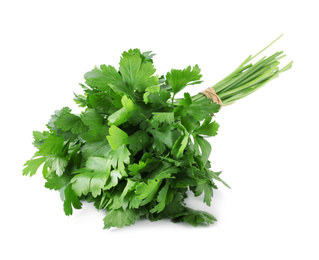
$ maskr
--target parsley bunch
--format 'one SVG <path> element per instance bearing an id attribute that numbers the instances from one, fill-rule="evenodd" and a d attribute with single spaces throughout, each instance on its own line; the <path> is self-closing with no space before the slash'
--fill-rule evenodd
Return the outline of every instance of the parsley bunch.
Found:
<path id="1" fill-rule="evenodd" d="M 185 201 L 190 190 L 196 196 L 203 194 L 204 203 L 210 206 L 213 193 L 213 189 L 217 189 L 216 180 L 229 187 L 220 177 L 220 172 L 212 172 L 209 158 L 212 146 L 205 138 L 217 135 L 219 125 L 211 117 L 220 110 L 220 106 L 201 94 L 191 97 L 189 93 L 185 93 L 183 98 L 175 100 L 175 95 L 189 85 L 201 83 L 200 69 L 197 65 L 181 70 L 171 70 L 165 77 L 156 75 L 151 52 L 141 53 L 139 49 L 132 49 L 122 54 L 118 70 L 111 66 L 102 65 L 84 74 L 85 85 L 81 85 L 85 95 L 75 95 L 75 102 L 84 109 L 80 115 L 73 114 L 70 108 L 64 107 L 53 114 L 47 125 L 48 131 L 41 132 L 33 131 L 34 146 L 38 149 L 32 159 L 26 162 L 23 175 L 34 175 L 42 164 L 42 175 L 46 180 L 45 187 L 60 191 L 63 196 L 63 207 L 66 215 L 71 215 L 74 209 L 81 209 L 83 200 L 93 203 L 98 210 L 105 210 L 104 228 L 129 226 L 144 217 L 152 221 L 168 218 L 175 222 L 186 222 L 194 226 L 213 223 L 217 218 L 206 212 L 192 209 L 186 206 Z M 238 81 L 251 67 L 242 66 L 240 71 L 236 71 L 218 85 L 217 90 L 233 91 L 237 88 L 241 88 L 240 93 L 247 90 L 247 77 Z M 228 94 L 223 101 L 235 101 L 237 96 Z M 273 74 L 277 71 L 276 66 L 271 66 Z M 258 77 L 254 71 L 251 81 Z M 246 90 L 240 83 L 246 83 Z M 232 84 L 237 80 L 238 84 Z"/>

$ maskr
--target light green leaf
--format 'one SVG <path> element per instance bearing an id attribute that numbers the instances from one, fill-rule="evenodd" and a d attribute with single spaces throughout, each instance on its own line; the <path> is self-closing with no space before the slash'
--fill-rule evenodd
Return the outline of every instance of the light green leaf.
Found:
<path id="1" fill-rule="evenodd" d="M 38 158 L 34 158 L 30 160 L 29 160 L 23 165 L 26 166 L 23 170 L 23 175 L 28 175 L 33 176 L 37 171 L 40 166 L 45 162 L 46 158 L 45 157 L 42 157 Z"/>
<path id="2" fill-rule="evenodd" d="M 145 90 L 145 92 L 155 93 L 160 91 L 160 85 L 155 85 L 153 86 L 147 87 Z"/>
<path id="3" fill-rule="evenodd" d="M 85 164 L 86 168 L 91 170 L 98 171 L 109 171 L 110 166 L 109 163 L 109 159 L 100 157 L 89 157 Z"/>
<path id="4" fill-rule="evenodd" d="M 63 173 L 68 164 L 68 161 L 60 156 L 48 156 L 46 160 L 47 165 L 51 168 L 51 171 L 55 171 L 57 175 L 57 176 L 61 176 Z"/>
<path id="5" fill-rule="evenodd" d="M 114 209 L 107 213 L 104 219 L 104 229 L 108 229 L 112 227 L 116 227 L 121 228 L 125 226 L 129 226 L 135 223 L 136 222 L 134 221 L 139 219 L 139 215 L 136 214 L 135 210 L 131 209 L 126 209 L 125 211 L 121 208 L 117 209 Z"/>
<path id="6" fill-rule="evenodd" d="M 120 198 L 124 198 L 127 194 L 130 191 L 134 190 L 136 184 L 137 184 L 136 182 L 131 180 L 132 179 L 127 179 L 127 183 L 122 193 Z"/>
<path id="7" fill-rule="evenodd" d="M 104 141 L 107 143 L 106 138 L 109 132 L 108 131 L 109 127 L 106 125 L 104 125 L 101 129 L 97 130 L 90 130 L 81 134 L 80 137 L 81 138 L 87 142 L 85 143 L 92 143 Z"/>
<path id="8" fill-rule="evenodd" d="M 123 107 L 112 114 L 108 117 L 108 125 L 119 125 L 127 121 L 128 118 L 133 114 L 129 113 L 135 109 L 134 104 L 131 99 L 130 100 L 127 96 L 123 96 L 121 100 Z"/>
<path id="9" fill-rule="evenodd" d="M 145 162 L 141 161 L 139 161 L 139 164 L 132 164 L 128 165 L 129 173 L 132 177 L 133 176 L 139 173 L 140 170 L 144 168 L 147 164 Z"/>
<path id="10" fill-rule="evenodd" d="M 145 91 L 144 95 L 143 96 L 143 100 L 145 104 L 148 104 L 150 100 L 149 100 L 148 96 L 152 93 L 156 93 L 160 92 L 160 85 L 154 85 L 156 86 L 151 86 L 146 88 Z"/>
<path id="11" fill-rule="evenodd" d="M 159 188 L 162 182 L 162 180 L 158 180 L 154 179 L 153 180 L 149 180 L 148 183 L 142 183 L 137 186 L 136 190 L 137 198 L 141 201 L 141 206 L 145 205 L 152 201 L 152 200 L 156 195 Z"/>
<path id="12" fill-rule="evenodd" d="M 150 180 L 149 179 L 147 183 L 140 183 L 136 188 L 136 194 L 138 199 L 142 201 L 140 205 L 142 206 L 147 204 L 152 201 L 154 197 L 155 197 L 160 186 L 163 180 L 167 178 L 171 178 L 171 176 L 169 172 L 161 172 L 160 174 L 156 176 L 156 178 Z"/>
<path id="13" fill-rule="evenodd" d="M 113 187 L 115 187 L 118 183 L 119 179 L 123 178 L 122 177 L 121 173 L 117 170 L 112 170 L 110 174 L 110 176 L 107 181 L 103 189 L 104 190 L 108 190 Z"/>
<path id="14" fill-rule="evenodd" d="M 182 156 L 185 149 L 188 143 L 189 139 L 189 135 L 186 131 L 185 134 L 181 135 L 174 144 L 171 152 L 176 158 L 180 158 Z"/>
<path id="15" fill-rule="evenodd" d="M 71 179 L 72 188 L 77 195 L 80 196 L 83 194 L 86 195 L 91 191 L 93 198 L 101 194 L 101 191 L 105 184 L 110 174 L 111 165 L 109 159 L 98 157 L 89 157 L 86 163 L 86 167 L 83 169 Z"/>
<path id="16" fill-rule="evenodd" d="M 125 164 L 129 164 L 130 162 L 130 153 L 126 146 L 123 144 L 114 151 L 110 152 L 109 158 L 110 162 L 113 167 L 113 168 L 118 170 L 122 176 L 127 176 L 127 175 L 124 163 Z"/>
<path id="17" fill-rule="evenodd" d="M 111 146 L 107 142 L 107 141 L 104 136 L 104 140 L 99 142 L 87 143 L 82 146 L 81 150 L 82 156 L 86 159 L 90 157 L 107 157 L 108 155 L 112 150 Z"/>
<path id="18" fill-rule="evenodd" d="M 106 137 L 110 144 L 113 150 L 115 150 L 121 146 L 121 145 L 126 144 L 126 140 L 128 136 L 125 132 L 116 126 L 114 125 L 112 125 L 109 129 L 109 135 Z"/>
<path id="19" fill-rule="evenodd" d="M 33 145 L 37 148 L 39 149 L 45 140 L 46 139 L 50 136 L 50 133 L 47 131 L 41 132 L 37 131 L 33 131 L 33 139 L 34 137 Z"/>

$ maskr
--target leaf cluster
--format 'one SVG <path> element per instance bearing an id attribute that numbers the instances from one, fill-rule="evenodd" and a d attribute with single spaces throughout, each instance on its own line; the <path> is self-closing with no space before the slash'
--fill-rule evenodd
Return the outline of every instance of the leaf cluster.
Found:
<path id="1" fill-rule="evenodd" d="M 33 131 L 34 143 L 37 151 L 32 159 L 26 162 L 23 174 L 33 176 L 42 165 L 42 175 L 46 179 L 45 188 L 61 191 L 64 199 L 63 206 L 66 215 L 71 215 L 74 209 L 81 209 L 83 200 L 94 203 L 95 208 L 107 211 L 104 221 L 104 228 L 129 226 L 144 217 L 152 221 L 168 218 L 175 222 L 186 222 L 194 226 L 201 224 L 207 225 L 216 221 L 215 217 L 206 212 L 195 210 L 186 206 L 185 201 L 190 190 L 196 196 L 203 195 L 204 202 L 210 207 L 214 189 L 218 188 L 214 181 L 221 181 L 227 186 L 219 177 L 220 173 L 211 171 L 209 157 L 212 148 L 206 138 L 217 134 L 219 125 L 211 118 L 221 107 L 207 99 L 195 101 L 187 92 L 177 104 L 174 99 L 175 95 L 187 86 L 200 83 L 201 75 L 198 65 L 181 70 L 172 70 L 164 76 L 156 76 L 151 52 L 142 53 L 137 49 L 132 49 L 122 54 L 118 69 L 112 66 L 101 65 L 84 74 L 85 84 L 81 84 L 85 94 L 75 96 L 75 102 L 84 109 L 80 115 L 76 115 L 66 106 L 52 115 L 47 125 L 48 130 L 43 132 Z"/>

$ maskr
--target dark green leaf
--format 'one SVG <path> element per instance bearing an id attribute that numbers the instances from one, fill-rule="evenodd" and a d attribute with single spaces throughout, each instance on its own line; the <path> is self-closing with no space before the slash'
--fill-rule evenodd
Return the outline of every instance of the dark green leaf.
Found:
<path id="1" fill-rule="evenodd" d="M 148 145 L 150 139 L 147 133 L 147 132 L 139 130 L 132 135 L 128 136 L 127 140 L 127 144 L 129 144 L 129 147 L 131 151 L 135 151 L 136 152 L 141 150 Z"/>
<path id="2" fill-rule="evenodd" d="M 210 206 L 213 194 L 213 190 L 210 184 L 206 183 L 204 183 L 196 186 L 195 192 L 195 196 L 199 196 L 200 195 L 204 192 L 204 202 L 209 206 Z"/>
<path id="3" fill-rule="evenodd" d="M 203 165 L 205 165 L 209 158 L 211 151 L 211 146 L 209 142 L 202 137 L 200 136 L 193 136 L 194 138 L 195 145 L 199 145 L 199 146 L 201 150 L 202 159 Z"/>
<path id="4" fill-rule="evenodd" d="M 86 111 L 81 114 L 81 118 L 84 124 L 90 127 L 91 130 L 100 130 L 103 126 L 103 116 L 94 109 L 90 108 L 89 107 Z"/>
<path id="5" fill-rule="evenodd" d="M 194 131 L 193 130 L 193 134 L 197 134 L 209 136 L 213 136 L 217 135 L 218 127 L 219 129 L 219 124 L 214 121 L 210 123 L 211 118 L 207 118 L 209 119 L 205 120 L 203 124 L 198 128 Z"/>
<path id="6" fill-rule="evenodd" d="M 202 82 L 198 80 L 203 76 L 200 73 L 200 68 L 196 64 L 192 69 L 190 65 L 185 70 L 179 70 L 173 69 L 169 72 L 167 73 L 166 77 L 168 82 L 172 88 L 174 94 L 178 93 L 180 91 L 184 88 L 189 85 L 198 84 Z"/>
<path id="7" fill-rule="evenodd" d="M 56 127 L 60 128 L 64 131 L 72 130 L 70 131 L 74 134 L 79 134 L 85 131 L 86 131 L 87 127 L 82 121 L 80 117 L 73 114 L 69 112 L 65 112 L 67 113 L 63 113 L 60 117 L 56 119 L 54 123 Z"/>
<path id="8" fill-rule="evenodd" d="M 64 174 L 61 176 L 59 176 L 55 174 L 51 174 L 49 178 L 47 178 L 47 180 L 45 184 L 45 187 L 50 189 L 59 190 L 66 186 L 69 182 L 72 176 Z"/>
<path id="9" fill-rule="evenodd" d="M 130 89 L 136 90 L 140 92 L 144 91 L 148 87 L 153 85 L 157 85 L 159 83 L 157 77 L 151 77 L 155 72 L 154 66 L 151 62 L 143 63 L 141 57 L 139 53 L 124 52 L 120 61 L 120 66 L 119 71 L 120 69 L 121 74 L 126 81 Z"/>

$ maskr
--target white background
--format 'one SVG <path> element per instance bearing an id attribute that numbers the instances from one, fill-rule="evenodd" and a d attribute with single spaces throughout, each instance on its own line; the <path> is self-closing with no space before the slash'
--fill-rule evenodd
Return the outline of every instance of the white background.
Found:
<path id="1" fill-rule="evenodd" d="M 1 30 L 0 53 L 1 101 L 0 106 L 1 130 L 1 212 L 0 217 L 1 259 L 114 259 L 221 259 L 319 259 L 318 158 L 319 154 L 318 125 L 318 57 L 318 9 L 315 1 L 273 1 L 194 1 L 42 1 L 21 1 L 7 0 L 0 3 L 0 26 Z M 78 83 L 84 83 L 83 74 L 97 65 L 104 64 L 117 66 L 121 52 L 130 48 L 139 48 L 143 51 L 152 50 L 157 54 L 154 60 L 158 74 L 165 74 L 168 70 L 198 64 L 202 69 L 204 83 L 187 89 L 195 93 L 217 82 L 227 75 L 249 55 L 256 53 L 282 33 L 283 37 L 267 51 L 267 55 L 283 49 L 288 56 L 282 60 L 283 65 L 293 60 L 294 67 L 254 94 L 221 110 L 216 119 L 221 126 L 218 135 L 210 140 L 213 147 L 211 159 L 215 171 L 223 170 L 222 177 L 232 186 L 231 190 L 219 185 L 210 208 L 205 206 L 199 198 L 188 200 L 189 206 L 206 210 L 218 217 L 218 222 L 211 226 L 194 228 L 184 224 L 174 224 L 168 221 L 153 222 L 141 221 L 132 226 L 121 229 L 103 230 L 104 212 L 97 212 L 92 205 L 85 204 L 84 209 L 77 211 L 70 217 L 64 216 L 62 203 L 57 192 L 46 189 L 41 174 L 31 177 L 21 176 L 22 166 L 35 152 L 32 143 L 32 130 L 45 130 L 45 125 L 53 112 L 66 105 L 78 111 L 73 101 L 73 92 L 82 93 Z"/>

